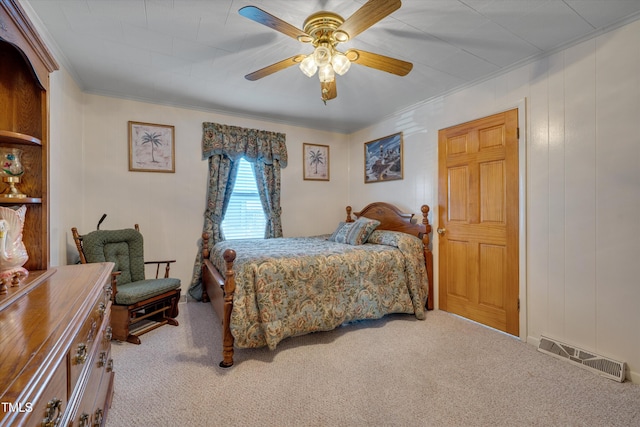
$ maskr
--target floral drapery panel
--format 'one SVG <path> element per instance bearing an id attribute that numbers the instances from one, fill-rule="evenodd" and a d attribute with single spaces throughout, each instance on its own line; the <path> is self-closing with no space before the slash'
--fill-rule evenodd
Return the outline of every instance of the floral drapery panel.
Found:
<path id="1" fill-rule="evenodd" d="M 208 159 L 209 165 L 207 198 L 204 219 L 203 233 L 208 232 L 210 248 L 216 243 L 225 239 L 220 226 L 224 217 L 235 182 L 238 168 L 238 160 L 243 157 L 251 163 L 256 176 L 256 181 L 266 219 L 265 238 L 282 237 L 281 209 L 280 204 L 280 169 L 287 166 L 286 134 L 213 123 L 203 122 L 202 159 Z M 202 263 L 202 240 L 199 240 L 199 248 L 194 265 L 193 274 L 189 294 L 196 299 L 200 300 L 202 296 L 201 269 Z"/>
<path id="2" fill-rule="evenodd" d="M 265 237 L 282 237 L 281 209 L 280 204 L 280 165 L 277 161 L 272 165 L 266 165 L 260 161 L 253 164 L 256 178 L 256 182 L 266 220 Z"/>

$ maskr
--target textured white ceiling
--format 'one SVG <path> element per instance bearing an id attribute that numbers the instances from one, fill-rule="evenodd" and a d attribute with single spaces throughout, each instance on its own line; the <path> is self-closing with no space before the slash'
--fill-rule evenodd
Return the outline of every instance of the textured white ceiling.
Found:
<path id="1" fill-rule="evenodd" d="M 324 105 L 320 98 L 320 85 L 317 77 L 308 78 L 295 66 L 253 82 L 244 79 L 246 74 L 299 53 L 310 54 L 311 47 L 239 15 L 237 10 L 246 5 L 254 5 L 300 28 L 308 15 L 319 10 L 330 10 L 347 18 L 366 2 L 358 0 L 20 0 L 26 9 L 35 13 L 55 44 L 53 50 L 64 56 L 60 61 L 86 92 L 184 107 L 228 112 L 339 132 L 352 132 L 374 123 L 394 112 L 490 76 L 621 23 L 640 18 L 640 0 L 403 0 L 401 8 L 341 47 L 353 47 L 413 62 L 415 68 L 404 78 L 354 64 L 346 75 L 337 77 L 338 97 Z"/>

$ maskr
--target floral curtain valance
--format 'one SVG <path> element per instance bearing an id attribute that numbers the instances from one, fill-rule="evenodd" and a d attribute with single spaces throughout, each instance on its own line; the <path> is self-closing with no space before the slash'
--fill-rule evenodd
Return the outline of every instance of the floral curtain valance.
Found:
<path id="1" fill-rule="evenodd" d="M 243 156 L 250 162 L 260 161 L 265 164 L 271 164 L 277 159 L 282 169 L 287 166 L 286 135 L 281 133 L 239 127 L 208 122 L 203 122 L 202 156 L 203 160 L 217 154 L 225 154 L 234 161 Z"/>

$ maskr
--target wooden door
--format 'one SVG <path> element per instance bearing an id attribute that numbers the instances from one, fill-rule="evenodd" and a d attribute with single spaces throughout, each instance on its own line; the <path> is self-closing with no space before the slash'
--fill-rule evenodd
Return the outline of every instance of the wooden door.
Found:
<path id="1" fill-rule="evenodd" d="M 439 308 L 451 312 L 514 335 L 519 335 L 519 271 L 518 238 L 519 205 L 518 164 L 518 115 L 516 109 L 439 131 Z"/>

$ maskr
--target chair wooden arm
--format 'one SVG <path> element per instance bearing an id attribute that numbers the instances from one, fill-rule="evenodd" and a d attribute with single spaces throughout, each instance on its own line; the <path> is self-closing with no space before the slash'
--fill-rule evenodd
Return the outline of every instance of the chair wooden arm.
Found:
<path id="1" fill-rule="evenodd" d="M 159 274 L 160 265 L 162 264 L 166 264 L 165 269 L 165 273 L 164 278 L 168 278 L 169 277 L 170 269 L 170 264 L 176 262 L 176 260 L 166 260 L 162 261 L 145 261 L 144 264 L 157 264 L 156 269 L 156 279 L 158 278 Z"/>

